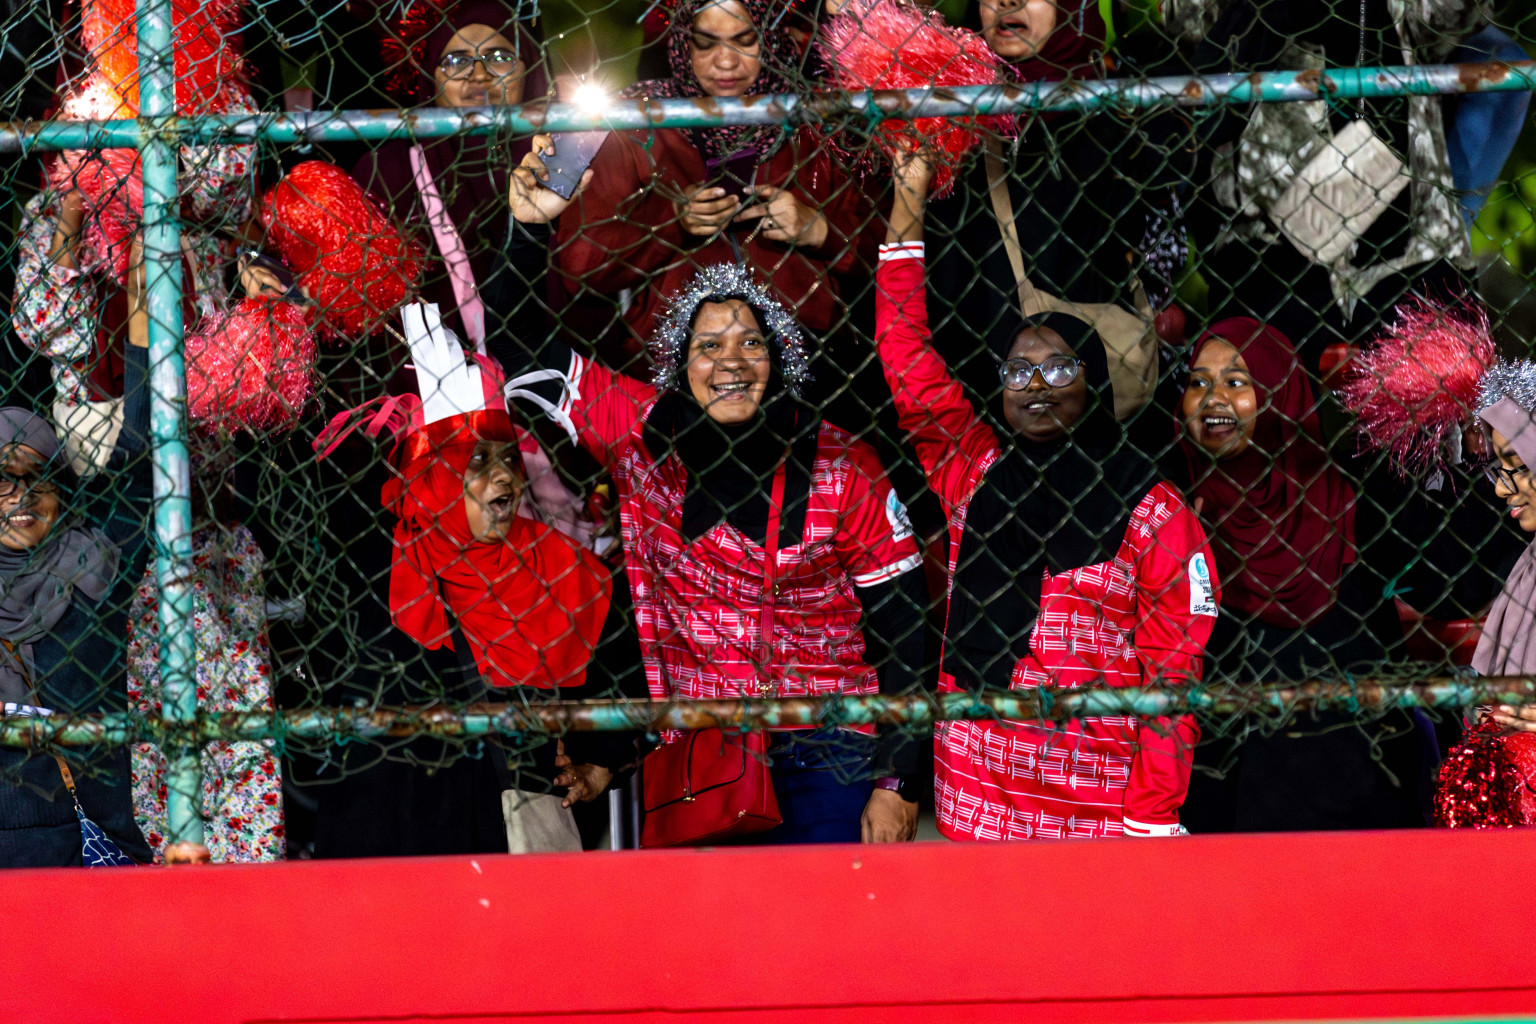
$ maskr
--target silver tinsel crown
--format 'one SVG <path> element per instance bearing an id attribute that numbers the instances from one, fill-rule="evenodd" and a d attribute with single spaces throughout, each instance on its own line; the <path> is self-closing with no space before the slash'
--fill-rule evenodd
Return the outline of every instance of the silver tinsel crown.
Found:
<path id="1" fill-rule="evenodd" d="M 701 303 L 713 298 L 738 297 L 747 302 L 766 322 L 760 325 L 770 343 L 778 348 L 780 368 L 790 393 L 800 398 L 800 386 L 810 379 L 803 337 L 794 319 L 778 300 L 755 281 L 750 270 L 740 263 L 721 263 L 704 268 L 680 291 L 668 300 L 649 345 L 653 362 L 653 385 L 661 392 L 675 387 L 690 344 L 691 327 Z"/>
<path id="2" fill-rule="evenodd" d="M 1500 358 L 1485 374 L 1480 385 L 1477 411 L 1482 412 L 1505 398 L 1511 399 L 1522 408 L 1530 412 L 1536 412 L 1536 362 L 1529 360 L 1509 361 Z"/>

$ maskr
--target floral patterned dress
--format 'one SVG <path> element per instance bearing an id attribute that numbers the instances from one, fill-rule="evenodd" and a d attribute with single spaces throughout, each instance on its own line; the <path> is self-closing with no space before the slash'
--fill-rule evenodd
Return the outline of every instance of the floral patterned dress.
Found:
<path id="1" fill-rule="evenodd" d="M 209 712 L 270 710 L 273 706 L 262 577 L 265 557 L 245 526 L 209 525 L 195 531 L 193 539 L 193 623 L 196 636 L 196 689 L 199 708 Z M 202 752 L 203 793 L 202 810 L 206 824 L 206 842 L 215 863 L 281 860 L 286 852 L 280 770 L 271 742 L 211 742 Z M 138 714 L 159 718 L 161 711 L 158 668 L 159 606 L 152 564 L 139 588 L 129 617 L 128 683 L 131 705 Z M 152 744 L 137 744 L 132 751 L 134 798 L 138 823 L 159 862 L 166 843 L 166 759 Z"/>

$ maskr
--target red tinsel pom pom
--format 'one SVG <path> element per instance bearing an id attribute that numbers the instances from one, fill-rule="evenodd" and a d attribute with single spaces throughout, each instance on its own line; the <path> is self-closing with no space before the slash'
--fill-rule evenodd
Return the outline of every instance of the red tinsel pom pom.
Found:
<path id="1" fill-rule="evenodd" d="M 417 246 L 407 240 L 348 173 L 322 160 L 298 164 L 266 194 L 262 217 L 268 235 L 319 308 L 321 337 L 358 339 L 381 328 L 386 317 L 412 296 L 421 279 L 423 254 Z"/>
<path id="2" fill-rule="evenodd" d="M 255 432 L 286 428 L 295 424 L 313 389 L 316 346 L 304 308 L 293 302 L 247 297 L 225 313 L 208 318 L 185 341 L 189 410 L 192 420 L 208 428 L 245 429 Z"/>
<path id="3" fill-rule="evenodd" d="M 1467 301 L 1439 306 L 1416 298 L 1399 305 L 1393 322 L 1373 347 L 1354 357 L 1339 395 L 1358 418 L 1355 429 L 1361 444 L 1369 449 L 1389 451 L 1400 474 L 1416 476 L 1435 463 L 1449 433 L 1460 430 L 1475 409 L 1480 381 L 1497 356 L 1486 313 Z"/>
<path id="4" fill-rule="evenodd" d="M 857 90 L 998 84 L 1007 79 L 1006 63 L 992 51 L 977 32 L 948 26 L 939 14 L 905 0 L 852 0 L 825 28 L 820 46 L 829 71 L 830 88 Z M 1015 127 L 1011 115 L 961 118 L 889 119 L 876 131 L 876 142 L 886 154 L 914 149 L 925 140 L 935 152 L 937 165 L 931 191 L 936 198 L 948 194 L 962 157 L 983 139 L 983 129 L 1010 135 Z"/>
<path id="5" fill-rule="evenodd" d="M 1536 734 L 1520 731 L 1511 733 L 1497 723 L 1485 720 L 1469 731 L 1463 742 L 1451 750 L 1441 766 L 1434 802 L 1435 825 L 1450 828 L 1503 828 L 1536 825 Z"/>
<path id="6" fill-rule="evenodd" d="M 173 55 L 176 100 L 180 114 L 221 113 L 228 108 L 228 93 L 224 86 L 237 80 L 244 70 L 240 47 L 240 10 L 243 0 L 172 0 L 172 20 L 175 38 Z M 139 110 L 138 65 L 135 0 L 86 0 L 81 9 L 81 38 L 91 58 L 95 76 L 111 85 L 130 110 L 117 116 L 135 116 Z"/>

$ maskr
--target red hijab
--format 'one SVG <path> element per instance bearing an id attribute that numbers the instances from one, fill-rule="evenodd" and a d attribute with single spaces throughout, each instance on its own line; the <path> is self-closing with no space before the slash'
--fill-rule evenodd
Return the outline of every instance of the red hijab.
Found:
<path id="1" fill-rule="evenodd" d="M 1299 628 L 1313 623 L 1332 607 L 1345 566 L 1355 559 L 1355 494 L 1332 462 L 1322 442 L 1314 392 L 1287 337 L 1251 318 L 1232 318 L 1212 325 L 1195 346 L 1193 358 L 1214 338 L 1227 342 L 1239 352 L 1254 382 L 1260 407 L 1251 443 L 1240 456 L 1215 463 L 1184 434 L 1182 441 L 1194 481 L 1190 497 L 1203 500 L 1203 516 L 1214 525 L 1217 543 L 1213 545 L 1226 606 L 1276 627 Z"/>
<path id="2" fill-rule="evenodd" d="M 398 460 L 399 476 L 387 483 L 381 496 L 385 507 L 397 515 L 389 597 L 394 624 L 429 649 L 452 646 L 450 612 L 467 639 L 483 678 L 492 686 L 529 685 L 545 689 L 580 686 L 607 613 L 611 595 L 611 578 L 594 555 L 548 525 L 515 516 L 502 543 L 484 543 L 473 538 L 465 508 L 464 476 L 479 440 L 518 441 L 518 435 L 505 411 L 493 409 L 439 420 L 406 436 Z"/>

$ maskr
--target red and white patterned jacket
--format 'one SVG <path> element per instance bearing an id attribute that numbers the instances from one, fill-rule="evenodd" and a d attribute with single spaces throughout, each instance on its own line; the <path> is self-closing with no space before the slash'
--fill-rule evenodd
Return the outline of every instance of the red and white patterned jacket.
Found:
<path id="1" fill-rule="evenodd" d="M 936 797 L 941 831 L 952 839 L 1011 839 L 1176 834 L 1199 728 L 1191 716 L 1149 724 L 1127 717 L 1085 718 L 1054 729 L 1025 723 L 947 722 L 936 731 Z M 1218 604 L 1213 562 L 1203 528 L 1176 489 L 1160 481 L 1138 503 L 1116 556 L 1108 562 L 1045 576 L 1029 655 L 1015 666 L 1011 687 L 1137 686 L 1157 678 L 1198 680 Z M 877 280 L 877 345 L 901 421 L 949 518 L 951 589 L 969 501 L 1001 450 L 993 430 L 982 422 L 930 342 L 922 243 L 883 246 Z M 941 689 L 957 689 L 948 672 L 941 674 Z"/>
<path id="2" fill-rule="evenodd" d="M 725 521 L 689 544 L 680 533 L 687 472 L 674 456 L 656 464 L 642 443 L 642 425 L 657 397 L 654 389 L 574 353 L 566 373 L 541 371 L 528 377 L 562 378 L 564 389 L 557 407 L 546 410 L 589 452 L 610 470 L 620 495 L 620 517 L 639 636 L 653 697 L 721 698 L 879 692 L 877 673 L 867 662 L 859 626 L 862 610 L 853 588 L 886 582 L 918 566 L 921 557 L 904 512 L 873 449 L 839 428 L 822 423 L 801 541 L 779 549 L 770 680 L 762 680 L 758 669 L 764 550 Z"/>

